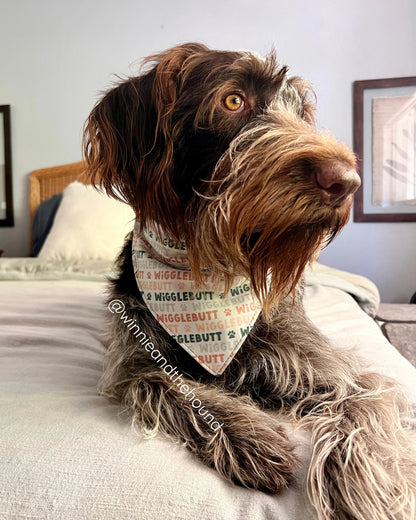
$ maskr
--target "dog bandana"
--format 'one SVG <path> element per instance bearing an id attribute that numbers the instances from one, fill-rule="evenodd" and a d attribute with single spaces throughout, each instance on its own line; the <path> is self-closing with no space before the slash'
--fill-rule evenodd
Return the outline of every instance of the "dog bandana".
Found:
<path id="1" fill-rule="evenodd" d="M 149 310 L 164 329 L 205 369 L 213 375 L 221 375 L 245 340 L 260 313 L 261 307 L 257 299 L 252 295 L 250 284 L 246 279 L 231 288 L 226 295 L 218 288 L 218 283 L 212 275 L 206 273 L 204 288 L 196 290 L 187 259 L 185 243 L 178 244 L 166 239 L 159 238 L 154 231 L 148 229 L 139 235 L 139 227 L 136 220 L 133 236 L 132 251 L 133 266 L 138 287 Z"/>

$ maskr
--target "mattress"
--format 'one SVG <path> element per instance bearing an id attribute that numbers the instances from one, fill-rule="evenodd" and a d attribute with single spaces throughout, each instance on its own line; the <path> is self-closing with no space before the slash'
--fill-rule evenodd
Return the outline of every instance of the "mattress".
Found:
<path id="1" fill-rule="evenodd" d="M 0 271 L 0 518 L 5 520 L 26 519 L 92 520 L 163 519 L 184 520 L 188 518 L 234 520 L 312 520 L 316 517 L 306 495 L 305 481 L 310 447 L 308 434 L 288 424 L 286 428 L 295 443 L 300 460 L 294 485 L 275 496 L 234 486 L 195 459 L 185 448 L 157 435 L 149 439 L 131 428 L 128 417 L 123 415 L 120 406 L 97 394 L 97 384 L 103 365 L 103 340 L 108 312 L 105 306 L 107 279 L 112 274 L 109 262 L 48 262 L 37 259 L 1 259 Z M 307 274 L 305 304 L 309 317 L 331 339 L 334 349 L 345 348 L 354 350 L 361 356 L 363 365 L 397 379 L 411 401 L 416 404 L 416 370 L 385 339 L 373 318 L 378 304 L 378 294 L 374 286 L 364 278 L 318 266 Z"/>

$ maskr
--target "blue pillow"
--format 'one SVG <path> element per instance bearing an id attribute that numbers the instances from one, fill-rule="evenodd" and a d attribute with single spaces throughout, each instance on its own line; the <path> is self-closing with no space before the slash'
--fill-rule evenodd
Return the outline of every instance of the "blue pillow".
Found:
<path id="1" fill-rule="evenodd" d="M 42 247 L 45 240 L 53 224 L 54 218 L 63 197 L 63 193 L 58 193 L 47 199 L 40 204 L 37 210 L 33 221 L 32 230 L 32 237 L 33 241 L 32 256 L 37 256 Z"/>

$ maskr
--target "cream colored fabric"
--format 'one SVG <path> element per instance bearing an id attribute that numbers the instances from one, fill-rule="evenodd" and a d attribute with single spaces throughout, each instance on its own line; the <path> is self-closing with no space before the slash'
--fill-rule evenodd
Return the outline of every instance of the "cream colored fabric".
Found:
<path id="1" fill-rule="evenodd" d="M 131 207 L 126 204 L 109 197 L 102 192 L 76 181 L 67 186 L 63 192 L 63 198 L 55 216 L 53 225 L 38 255 L 41 259 L 60 259 L 69 260 L 92 259 L 101 259 L 114 260 L 119 253 L 122 246 L 124 237 L 131 229 L 135 216 Z"/>
<path id="2" fill-rule="evenodd" d="M 132 258 L 136 282 L 148 309 L 159 323 L 185 351 L 206 370 L 213 375 L 222 374 L 243 344 L 261 311 L 261 305 L 252 293 L 249 280 L 242 278 L 231 287 L 227 294 L 218 278 L 208 272 L 204 273 L 204 288 L 196 287 L 188 262 L 185 242 L 176 243 L 166 238 L 160 239 L 152 229 L 140 231 L 140 224 L 136 220 L 132 243 Z"/>
<path id="3" fill-rule="evenodd" d="M 357 302 L 364 311 L 372 317 L 375 317 L 380 303 L 380 297 L 379 292 L 375 284 L 366 277 L 337 269 L 315 262 L 305 271 L 305 280 L 308 285 L 320 285 L 339 289 L 351 295 Z"/>
<path id="4" fill-rule="evenodd" d="M 0 259 L 0 280 L 19 280 L 23 281 L 38 280 L 62 280 L 66 279 L 73 280 L 78 280 L 102 281 L 109 277 L 114 275 L 114 264 L 112 260 L 97 259 L 89 260 L 45 259 L 37 257 L 29 258 L 9 258 L 5 257 Z"/>

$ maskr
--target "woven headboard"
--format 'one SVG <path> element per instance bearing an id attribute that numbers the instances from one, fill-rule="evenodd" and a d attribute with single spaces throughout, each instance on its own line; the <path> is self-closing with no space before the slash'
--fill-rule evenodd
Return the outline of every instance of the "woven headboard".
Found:
<path id="1" fill-rule="evenodd" d="M 54 167 L 35 170 L 30 174 L 30 217 L 32 222 L 37 209 L 40 203 L 53 195 L 62 191 L 70 183 L 77 180 L 85 184 L 89 184 L 89 180 L 85 177 L 85 161 L 78 162 Z"/>

